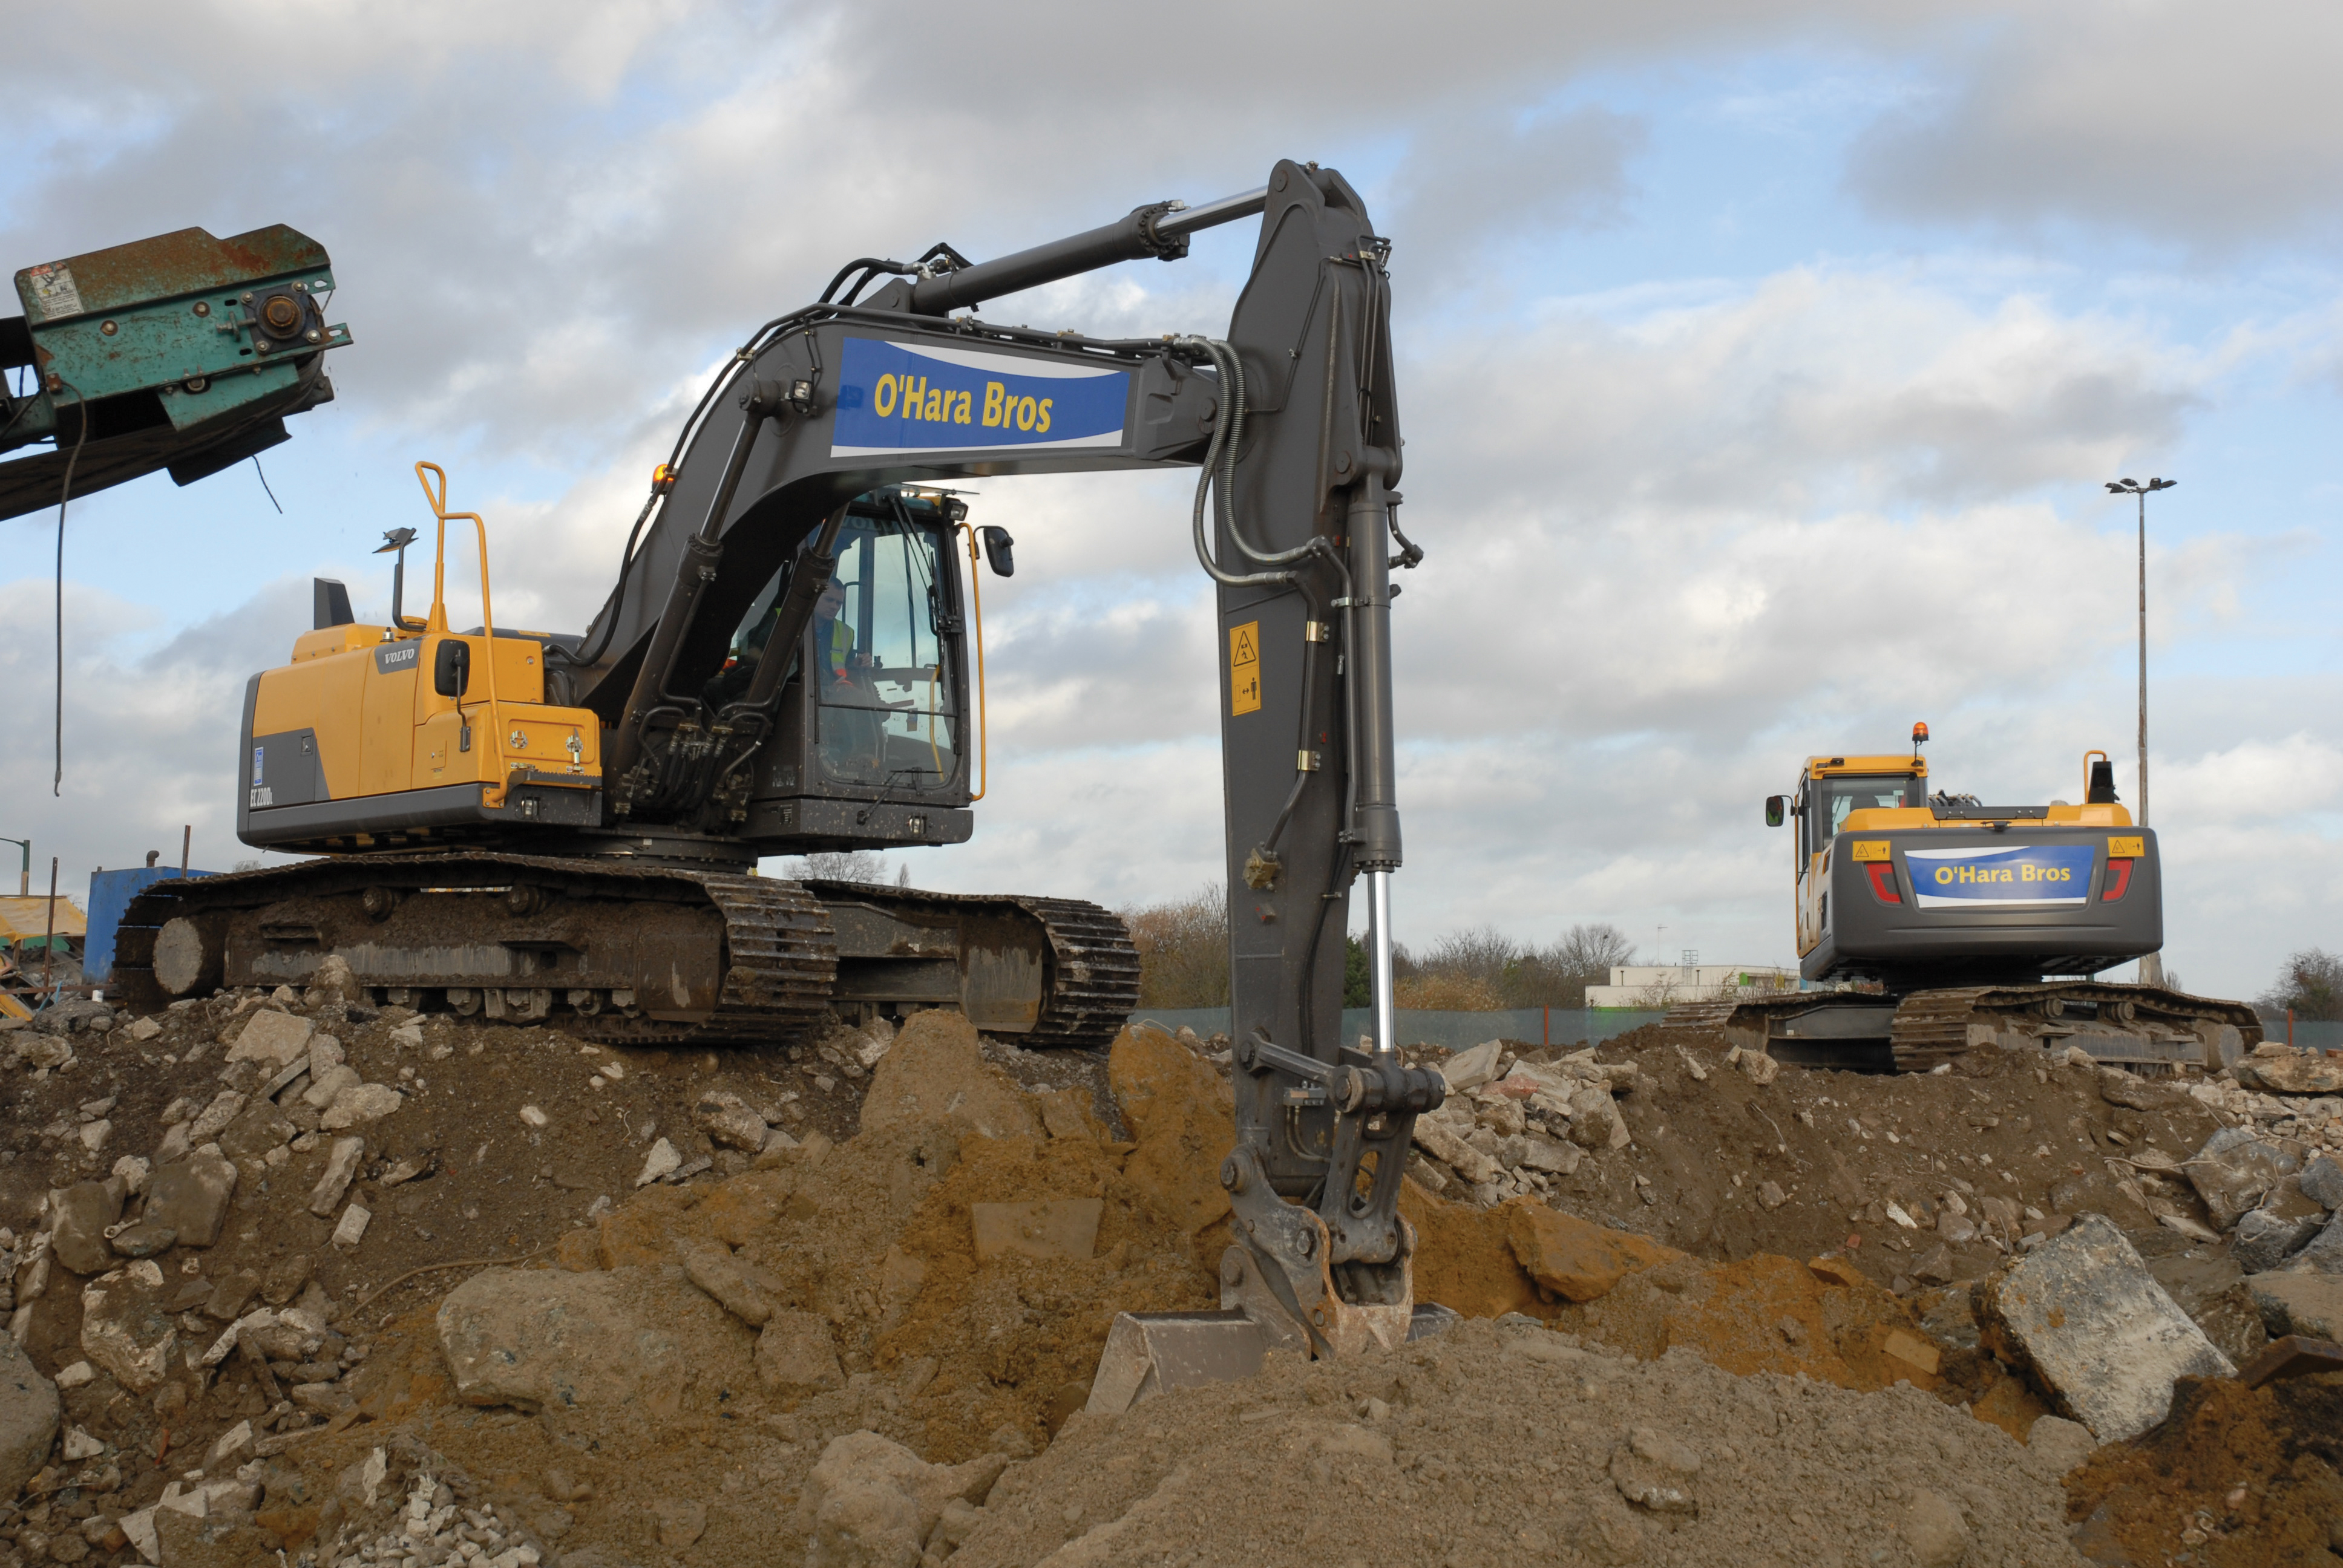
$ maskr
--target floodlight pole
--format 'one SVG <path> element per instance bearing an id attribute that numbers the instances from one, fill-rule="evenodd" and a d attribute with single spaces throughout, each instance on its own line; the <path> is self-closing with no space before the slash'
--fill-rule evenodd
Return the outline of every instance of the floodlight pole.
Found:
<path id="1" fill-rule="evenodd" d="M 2137 784 L 2137 820 L 2143 828 L 2148 824 L 2147 662 L 2147 630 L 2145 551 L 2145 498 L 2147 494 L 2174 487 L 2178 481 L 2154 477 L 2143 484 L 2128 477 L 2106 484 L 2110 493 L 2135 495 L 2137 498 L 2137 600 L 2138 642 Z M 2141 960 L 2142 983 L 2160 983 L 2162 967 L 2158 955 L 2150 955 Z"/>
<path id="2" fill-rule="evenodd" d="M 29 839 L 13 839 L 0 836 L 0 843 L 12 843 L 17 845 L 22 851 L 22 863 L 20 872 L 20 897 L 29 898 L 29 876 L 31 861 Z"/>

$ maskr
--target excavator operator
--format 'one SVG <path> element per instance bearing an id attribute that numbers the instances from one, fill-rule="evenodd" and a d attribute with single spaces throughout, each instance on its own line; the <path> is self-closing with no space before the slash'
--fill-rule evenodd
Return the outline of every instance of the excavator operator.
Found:
<path id="1" fill-rule="evenodd" d="M 883 715 L 872 710 L 882 706 L 870 688 L 871 658 L 845 614 L 849 583 L 834 577 L 822 587 L 812 620 L 822 759 L 826 769 L 835 778 L 860 779 L 882 769 Z"/>

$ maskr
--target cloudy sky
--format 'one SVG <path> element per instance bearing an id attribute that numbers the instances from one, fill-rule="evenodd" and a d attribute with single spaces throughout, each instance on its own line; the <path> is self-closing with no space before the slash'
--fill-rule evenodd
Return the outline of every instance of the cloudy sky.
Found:
<path id="1" fill-rule="evenodd" d="M 248 465 L 183 491 L 159 476 L 75 504 L 67 525 L 65 788 L 49 797 L 53 513 L 0 523 L 0 830 L 63 858 L 67 889 L 195 829 L 198 865 L 232 864 L 236 715 L 246 676 L 287 656 L 316 574 L 343 577 L 376 615 L 388 591 L 372 545 L 423 513 L 408 465 L 429 457 L 494 527 L 500 621 L 574 628 L 603 595 L 647 475 L 712 366 L 754 324 L 811 298 L 842 260 L 950 242 L 980 258 L 1097 224 L 1144 200 L 1247 189 L 1282 156 L 1340 166 L 1391 237 L 1408 461 L 1404 524 L 1430 552 L 1396 613 L 1407 864 L 1396 897 L 1404 940 L 1480 923 L 1542 941 L 1575 920 L 1615 920 L 1647 949 L 1739 963 L 1790 960 L 1790 847 L 1758 811 L 1812 750 L 1893 749 L 1925 718 L 1939 781 L 1996 801 L 2074 798 L 2086 748 L 2108 749 L 2134 799 L 2134 516 L 2102 480 L 2177 477 L 2150 515 L 2153 814 L 2167 859 L 2167 961 L 2193 990 L 2252 995 L 2293 948 L 2343 944 L 2343 639 L 2335 606 L 2343 487 L 2326 463 L 2342 392 L 2343 12 L 2308 4 L 1570 3 L 1077 5 L 323 3 L 6 8 L 12 157 L 0 169 L 0 266 L 13 268 L 192 224 L 223 235 L 281 220 L 328 246 L 356 346 L 334 356 L 338 398 L 264 460 L 280 517 Z M 1188 479 L 1169 474 L 991 482 L 978 517 L 1012 528 L 1022 570 L 988 596 L 995 775 L 973 844 L 912 859 L 923 885 L 1073 893 L 1120 905 L 1183 893 L 1217 874 L 1220 833 L 1211 601 L 1185 544 Z M 1252 243 L 1243 225 L 1204 236 L 1182 265 L 1137 264 L 987 306 L 990 317 L 1110 333 L 1222 328 Z"/>

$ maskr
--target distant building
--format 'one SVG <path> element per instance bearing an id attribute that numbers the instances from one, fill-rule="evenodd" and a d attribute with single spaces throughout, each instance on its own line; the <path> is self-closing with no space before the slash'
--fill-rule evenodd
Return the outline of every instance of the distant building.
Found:
<path id="1" fill-rule="evenodd" d="M 1801 989 L 1795 970 L 1768 966 L 1691 964 L 1687 965 L 1620 965 L 1612 967 L 1610 984 L 1588 986 L 1585 994 L 1586 1008 L 1646 1010 L 1694 1000 L 1717 1000 Z"/>

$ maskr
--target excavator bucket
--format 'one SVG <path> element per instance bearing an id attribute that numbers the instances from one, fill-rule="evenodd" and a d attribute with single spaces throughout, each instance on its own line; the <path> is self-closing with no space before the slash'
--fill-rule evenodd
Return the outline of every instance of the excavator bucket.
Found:
<path id="1" fill-rule="evenodd" d="M 1213 1311 L 1118 1314 L 1111 1326 L 1084 1410 L 1092 1414 L 1119 1414 L 1136 1404 L 1170 1390 L 1250 1377 L 1261 1371 L 1272 1349 L 1288 1349 L 1307 1356 L 1308 1342 L 1295 1328 L 1262 1322 L 1239 1308 Z M 1438 1334 L 1459 1319 L 1457 1312 L 1434 1303 L 1418 1303 L 1413 1307 L 1406 1338 L 1411 1342 Z"/>

